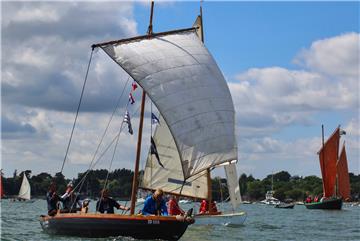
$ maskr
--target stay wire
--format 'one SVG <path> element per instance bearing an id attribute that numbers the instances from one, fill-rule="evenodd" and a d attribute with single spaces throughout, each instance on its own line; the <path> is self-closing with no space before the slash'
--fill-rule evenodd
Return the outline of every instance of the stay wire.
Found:
<path id="1" fill-rule="evenodd" d="M 74 191 L 76 190 L 80 184 L 79 193 L 81 189 L 83 184 L 85 181 L 87 176 L 90 172 L 97 164 L 110 148 L 112 145 L 116 140 L 120 134 L 119 132 L 111 141 L 105 149 L 99 156 L 96 161 L 89 166 L 89 168 L 85 174 L 81 179 L 79 183 L 75 186 Z M 136 108 L 138 109 L 131 115 L 134 115 L 139 111 L 140 107 Z M 120 132 L 124 129 L 124 126 L 123 126 Z M 79 194 L 78 192 L 77 195 Z"/>
<path id="2" fill-rule="evenodd" d="M 97 154 L 104 139 L 108 130 L 112 120 L 119 106 L 123 95 L 127 85 L 130 79 L 130 76 L 129 76 L 125 84 L 121 94 L 117 101 L 117 103 L 108 122 L 103 134 L 97 147 L 95 152 L 89 165 L 89 168 L 85 174 L 85 178 L 91 170 L 95 159 Z M 83 182 L 78 183 L 81 184 L 79 190 L 80 191 L 81 191 L 83 184 Z M 117 137 L 116 136 L 110 144 L 110 146 L 113 142 Z M 76 188 L 78 185 L 74 188 L 76 189 Z M 85 182 L 85 179 L 84 180 Z"/>
<path id="3" fill-rule="evenodd" d="M 119 131 L 117 136 L 115 145 L 112 156 L 109 167 L 107 171 L 107 175 L 104 183 L 103 190 L 107 188 L 107 184 L 110 172 L 115 155 L 116 151 L 119 141 L 121 132 L 123 128 L 124 120 L 124 118 L 122 122 L 121 123 L 121 127 L 120 125 Z M 100 207 L 102 201 L 103 195 L 103 191 L 101 194 L 99 208 L 98 206 L 96 211 L 97 212 Z M 127 109 L 129 102 L 128 102 L 125 109 L 126 109 L 124 117 L 126 115 Z"/>
<path id="4" fill-rule="evenodd" d="M 123 88 L 120 96 L 118 99 L 114 109 L 105 129 L 98 145 L 93 156 L 91 161 L 89 165 L 89 168 L 83 177 L 77 185 L 75 186 L 74 191 L 76 190 L 79 185 L 80 185 L 78 193 L 76 195 L 76 199 L 77 197 L 81 191 L 84 183 L 85 183 L 86 178 L 90 171 L 99 150 L 101 145 L 102 144 L 110 125 L 113 118 L 120 104 L 122 97 L 130 79 L 130 76 L 129 76 Z M 72 203 L 71 209 L 72 211 L 75 202 Z M 118 137 L 114 137 L 116 138 L 109 144 L 112 145 L 113 141 Z"/>
<path id="5" fill-rule="evenodd" d="M 95 49 L 92 49 L 89 60 L 85 77 L 84 82 L 82 88 L 80 99 L 78 105 L 76 114 L 72 129 L 71 133 L 67 147 L 64 159 L 62 165 L 60 173 L 64 172 L 63 171 L 64 166 L 66 161 L 69 150 L 73 135 L 77 120 L 80 108 L 82 101 L 83 96 L 86 84 L 89 71 L 93 54 L 94 50 Z"/>

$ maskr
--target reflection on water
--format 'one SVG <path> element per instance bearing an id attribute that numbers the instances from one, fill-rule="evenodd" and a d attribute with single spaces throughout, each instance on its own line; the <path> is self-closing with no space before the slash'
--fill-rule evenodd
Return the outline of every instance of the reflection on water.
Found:
<path id="1" fill-rule="evenodd" d="M 230 226 L 190 226 L 184 235 L 181 240 L 201 241 L 206 240 L 297 240 L 314 240 L 318 241 L 327 240 L 360 240 L 360 207 L 357 206 L 353 207 L 345 205 L 343 210 L 337 211 L 315 210 L 307 210 L 304 206 L 296 205 L 294 209 L 277 209 L 271 206 L 256 204 L 243 205 L 239 208 L 247 213 L 247 218 L 244 225 Z M 1 200 L 1 240 L 68 240 L 72 241 L 83 240 L 121 240 L 128 241 L 134 239 L 119 237 L 115 237 L 104 239 L 96 239 L 56 236 L 50 236 L 42 232 L 39 222 L 39 216 L 46 213 L 46 200 L 37 200 L 33 203 L 13 202 L 9 200 Z M 185 209 L 189 209 L 195 205 L 191 204 L 181 205 Z M 94 211 L 95 201 L 91 203 L 90 209 Z M 221 208 L 228 208 L 226 205 Z M 198 206 L 194 207 L 197 211 Z"/>

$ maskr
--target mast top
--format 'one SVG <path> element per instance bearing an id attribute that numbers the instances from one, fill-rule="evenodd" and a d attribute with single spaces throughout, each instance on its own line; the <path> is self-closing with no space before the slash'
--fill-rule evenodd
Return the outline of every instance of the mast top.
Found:
<path id="1" fill-rule="evenodd" d="M 152 35 L 153 33 L 153 28 L 152 23 L 153 15 L 154 5 L 154 1 L 151 1 L 151 8 L 150 19 L 147 33 L 148 35 Z"/>

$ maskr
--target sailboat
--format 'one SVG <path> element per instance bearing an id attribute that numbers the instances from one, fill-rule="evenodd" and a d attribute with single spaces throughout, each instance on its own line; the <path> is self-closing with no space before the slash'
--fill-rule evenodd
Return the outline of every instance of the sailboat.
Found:
<path id="1" fill-rule="evenodd" d="M 311 209 L 335 209 L 340 210 L 342 207 L 343 200 L 346 200 L 350 198 L 350 186 L 348 169 L 347 164 L 347 160 L 345 148 L 345 142 L 343 145 L 340 156 L 338 155 L 339 151 L 340 136 L 346 133 L 340 129 L 340 125 L 337 128 L 324 144 L 324 130 L 322 125 L 322 138 L 323 142 L 322 147 L 318 153 L 319 157 L 323 184 L 323 198 L 318 202 L 305 203 L 306 208 Z"/>
<path id="2" fill-rule="evenodd" d="M 273 197 L 274 193 L 273 188 L 273 174 L 272 176 L 271 191 L 267 191 L 265 195 L 265 199 L 261 201 L 260 202 L 264 204 L 271 205 L 279 205 L 281 202 L 277 199 Z"/>
<path id="3" fill-rule="evenodd" d="M 147 190 L 154 190 L 160 187 L 168 194 L 195 200 L 204 199 L 211 203 L 212 199 L 210 173 L 212 169 L 224 166 L 225 170 L 232 208 L 232 212 L 226 214 L 209 210 L 208 214 L 195 214 L 195 224 L 242 224 L 245 220 L 245 212 L 235 212 L 241 202 L 240 190 L 236 171 L 237 147 L 235 132 L 235 115 L 234 107 L 230 93 L 226 83 L 214 60 L 209 58 L 208 52 L 196 50 L 198 57 L 203 56 L 195 62 L 206 63 L 210 61 L 214 76 L 209 76 L 202 68 L 197 74 L 189 62 L 189 73 L 182 73 L 179 77 L 184 84 L 191 84 L 191 86 L 179 86 L 179 92 L 189 91 L 184 100 L 180 100 L 180 95 L 176 94 L 175 87 L 170 86 L 177 102 L 187 103 L 188 108 L 179 108 L 174 110 L 167 104 L 164 112 L 160 106 L 159 125 L 156 126 L 153 139 L 157 147 L 158 159 L 149 151 L 145 167 L 144 176 L 140 188 Z M 202 10 L 200 6 L 200 13 L 193 26 L 198 30 L 190 37 L 200 39 L 199 47 L 204 48 L 203 42 L 204 38 L 202 20 Z M 177 111 L 175 120 L 169 115 L 169 111 Z M 190 78 L 194 81 L 184 81 L 185 78 Z M 187 47 L 184 51 L 195 51 Z"/>
<path id="4" fill-rule="evenodd" d="M 26 176 L 25 171 L 23 174 L 23 178 L 22 182 L 17 199 L 20 201 L 30 201 L 31 197 L 31 188 L 28 180 Z"/>
<path id="5" fill-rule="evenodd" d="M 167 239 L 176 240 L 180 238 L 193 221 L 181 216 L 152 216 L 134 215 L 138 185 L 139 163 L 141 154 L 141 148 L 145 101 L 147 95 L 159 111 L 170 132 L 175 143 L 178 160 L 177 164 L 181 167 L 182 173 L 181 186 L 187 186 L 188 181 L 211 168 L 224 163 L 229 163 L 237 159 L 237 145 L 235 135 L 235 112 L 229 89 L 223 76 L 214 59 L 199 37 L 199 27 L 194 27 L 158 33 L 153 33 L 152 28 L 153 6 L 153 1 L 151 7 L 150 22 L 147 35 L 101 43 L 92 45 L 92 49 L 100 48 L 123 69 L 135 81 L 142 87 L 142 93 L 137 148 L 132 189 L 130 215 L 124 214 L 105 214 L 81 212 L 77 213 L 59 213 L 54 216 L 43 216 L 39 219 L 44 232 L 55 234 L 96 237 L 119 236 L 128 236 L 138 239 Z M 161 159 L 164 169 L 171 168 L 165 161 Z"/>

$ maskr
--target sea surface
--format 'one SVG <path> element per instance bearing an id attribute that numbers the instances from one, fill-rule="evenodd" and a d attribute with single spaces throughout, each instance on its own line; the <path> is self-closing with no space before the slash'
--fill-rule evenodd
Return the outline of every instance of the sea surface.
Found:
<path id="1" fill-rule="evenodd" d="M 271 206 L 260 204 L 248 204 L 240 206 L 240 210 L 247 212 L 247 217 L 243 225 L 231 227 L 225 226 L 190 226 L 180 240 L 198 241 L 207 240 L 282 240 L 300 240 L 329 241 L 360 240 L 360 207 L 356 206 L 344 205 L 342 210 L 338 211 L 314 210 L 308 210 L 302 205 L 297 205 L 292 209 L 278 209 Z M 1 200 L 1 240 L 24 240 L 28 241 L 33 240 L 89 240 L 93 241 L 104 240 L 133 240 L 129 238 L 116 237 L 99 239 L 70 237 L 64 236 L 51 236 L 44 233 L 41 228 L 39 221 L 39 215 L 46 213 L 46 200 L 37 200 L 33 203 L 13 202 L 9 200 Z M 181 205 L 185 209 L 192 207 L 198 208 L 198 204 L 193 203 Z M 91 208 L 94 209 L 95 202 L 93 200 Z M 229 209 L 226 205 L 222 209 Z"/>

